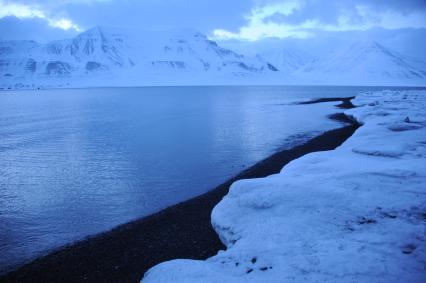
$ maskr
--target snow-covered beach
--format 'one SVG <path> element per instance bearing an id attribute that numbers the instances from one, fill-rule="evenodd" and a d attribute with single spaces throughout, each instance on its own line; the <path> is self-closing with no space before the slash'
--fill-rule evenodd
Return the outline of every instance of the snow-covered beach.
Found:
<path id="1" fill-rule="evenodd" d="M 344 112 L 363 124 L 344 144 L 334 150 L 308 154 L 286 165 L 280 173 L 264 178 L 237 181 L 232 185 L 228 194 L 214 209 L 211 216 L 212 225 L 227 249 L 204 261 L 180 259 L 162 263 L 146 273 L 143 282 L 355 282 L 426 282 L 426 197 L 425 193 L 426 175 L 426 91 L 411 91 L 386 91 L 365 93 L 357 96 L 352 102 L 357 107 Z"/>

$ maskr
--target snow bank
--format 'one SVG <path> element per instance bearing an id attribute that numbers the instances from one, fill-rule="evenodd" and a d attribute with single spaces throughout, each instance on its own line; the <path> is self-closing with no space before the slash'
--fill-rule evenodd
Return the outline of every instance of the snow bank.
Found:
<path id="1" fill-rule="evenodd" d="M 212 224 L 228 249 L 205 261 L 187 260 L 174 260 L 157 265 L 146 273 L 143 282 L 296 282 L 310 281 L 355 282 L 426 282 L 426 91 L 405 91 L 395 92 L 385 91 L 361 94 L 352 102 L 359 107 L 345 112 L 364 124 L 352 137 L 336 150 L 309 154 L 288 164 L 279 174 L 260 179 L 242 180 L 233 184 L 228 195 L 212 211 Z"/>

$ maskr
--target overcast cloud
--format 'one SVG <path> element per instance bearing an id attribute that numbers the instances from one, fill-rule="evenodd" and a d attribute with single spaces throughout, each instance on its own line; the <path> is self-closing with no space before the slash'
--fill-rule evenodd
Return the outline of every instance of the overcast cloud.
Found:
<path id="1" fill-rule="evenodd" d="M 218 40 L 248 40 L 255 41 L 267 37 L 292 38 L 308 38 L 325 31 L 330 32 L 364 30 L 378 27 L 386 29 L 415 28 L 426 28 L 426 0 L 359 0 L 353 1 L 331 0 L 326 1 L 312 0 L 290 0 L 286 1 L 268 0 L 114 0 L 66 0 L 62 1 L 44 0 L 37 1 L 29 0 L 0 0 L 0 32 L 2 39 L 34 39 L 42 41 L 73 36 L 82 31 L 97 25 L 113 26 L 146 29 L 194 28 Z"/>

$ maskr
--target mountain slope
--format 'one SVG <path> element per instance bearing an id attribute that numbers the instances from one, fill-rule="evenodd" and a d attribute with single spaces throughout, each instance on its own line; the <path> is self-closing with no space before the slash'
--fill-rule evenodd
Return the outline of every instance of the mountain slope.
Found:
<path id="1" fill-rule="evenodd" d="M 103 76 L 110 78 L 124 79 L 137 78 L 169 74 L 190 77 L 190 73 L 195 73 L 199 76 L 220 76 L 237 77 L 275 71 L 274 67 L 256 58 L 250 58 L 221 47 L 199 32 L 188 30 L 179 30 L 155 32 L 96 27 L 80 34 L 73 39 L 56 41 L 45 44 L 40 44 L 28 41 L 0 42 L 0 76 L 3 82 L 23 84 L 58 81 L 77 83 L 80 79 L 86 80 L 90 84 L 90 79 L 101 81 Z"/>
<path id="2" fill-rule="evenodd" d="M 71 39 L 60 40 L 42 44 L 32 41 L 0 41 L 0 89 L 48 87 L 173 85 L 247 84 L 274 85 L 304 84 L 363 85 L 426 85 L 426 63 L 421 60 L 405 56 L 391 50 L 374 41 L 361 41 L 316 59 L 290 46 L 271 50 L 254 57 L 245 56 L 222 47 L 199 32 L 192 30 L 150 31 L 95 27 Z"/>
<path id="3" fill-rule="evenodd" d="M 309 63 L 314 60 L 314 57 L 304 52 L 287 48 L 279 48 L 277 49 L 271 49 L 265 52 L 259 53 L 258 57 L 265 61 L 270 63 L 274 66 L 280 71 L 287 73 L 291 73 L 301 68 Z"/>
<path id="4" fill-rule="evenodd" d="M 348 47 L 328 56 L 310 63 L 296 73 L 300 77 L 312 78 L 324 82 L 338 82 L 360 84 L 357 82 L 370 83 L 379 83 L 392 84 L 405 81 L 426 81 L 426 69 L 421 68 L 422 63 L 418 60 L 414 65 L 414 60 L 409 59 L 389 49 L 374 41 L 361 41 L 353 44 Z"/>

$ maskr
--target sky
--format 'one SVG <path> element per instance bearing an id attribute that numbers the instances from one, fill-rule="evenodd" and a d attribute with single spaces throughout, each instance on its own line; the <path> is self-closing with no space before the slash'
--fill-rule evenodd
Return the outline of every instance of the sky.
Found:
<path id="1" fill-rule="evenodd" d="M 30 39 L 44 42 L 55 39 L 69 38 L 83 31 L 98 25 L 142 29 L 159 30 L 179 28 L 191 28 L 196 29 L 213 39 L 224 43 L 241 42 L 261 42 L 272 38 L 279 39 L 310 39 L 326 34 L 371 33 L 371 30 L 381 30 L 385 32 L 404 30 L 408 32 L 426 28 L 426 0 L 266 0 L 61 0 L 0 0 L 0 39 Z"/>

